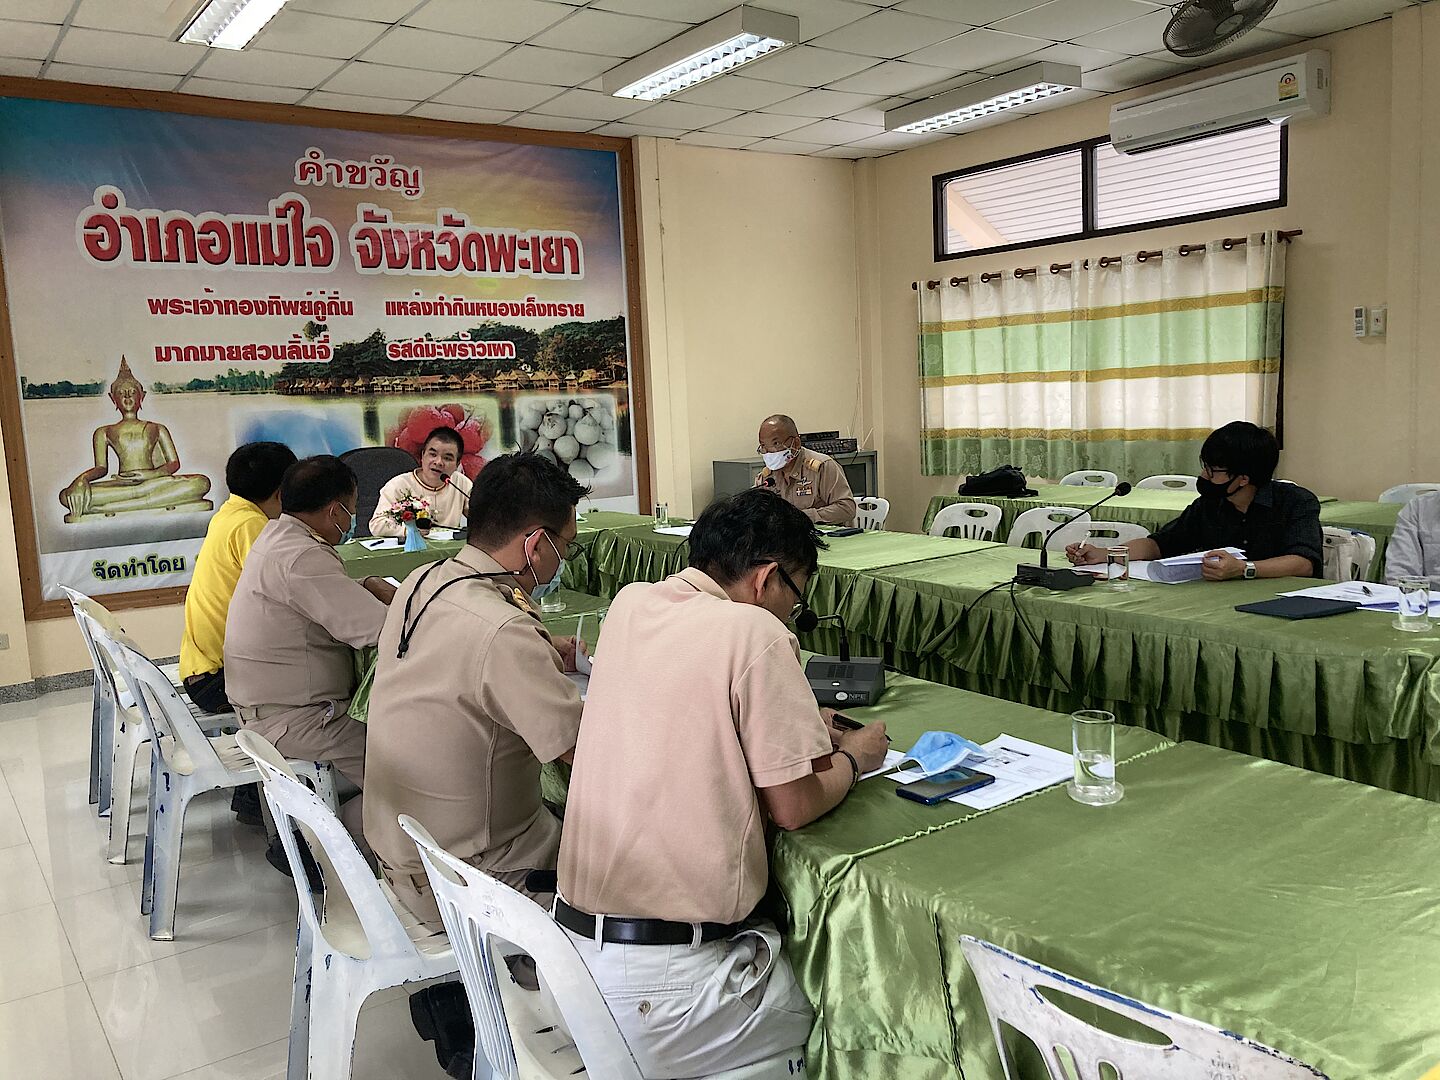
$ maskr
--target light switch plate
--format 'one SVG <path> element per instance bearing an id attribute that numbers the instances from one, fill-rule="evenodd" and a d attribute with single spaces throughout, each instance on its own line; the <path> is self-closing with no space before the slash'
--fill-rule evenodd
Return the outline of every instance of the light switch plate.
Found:
<path id="1" fill-rule="evenodd" d="M 1386 306 L 1380 306 L 1369 309 L 1368 336 L 1385 336 L 1387 329 L 1388 311 Z"/>

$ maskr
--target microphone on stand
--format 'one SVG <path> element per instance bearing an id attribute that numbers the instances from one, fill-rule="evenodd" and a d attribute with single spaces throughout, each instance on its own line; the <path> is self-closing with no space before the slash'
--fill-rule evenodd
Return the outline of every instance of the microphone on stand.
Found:
<path id="1" fill-rule="evenodd" d="M 1042 542 L 1040 565 L 1018 564 L 1014 584 L 1030 586 L 1035 585 L 1058 591 L 1094 584 L 1095 575 L 1066 568 L 1053 570 L 1048 567 L 1048 543 L 1059 530 L 1085 517 L 1111 499 L 1128 495 L 1133 488 L 1129 482 L 1120 482 L 1113 491 L 1079 513 L 1055 526 L 1046 534 Z"/>

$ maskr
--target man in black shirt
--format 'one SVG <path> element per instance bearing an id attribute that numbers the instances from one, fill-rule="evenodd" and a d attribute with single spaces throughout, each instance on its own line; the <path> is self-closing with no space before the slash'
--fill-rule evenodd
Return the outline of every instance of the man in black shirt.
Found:
<path id="1" fill-rule="evenodd" d="M 1278 461 L 1278 444 L 1271 433 L 1253 424 L 1236 420 L 1210 433 L 1201 449 L 1202 471 L 1196 482 L 1199 497 L 1175 518 L 1144 539 L 1127 542 L 1131 560 L 1151 560 L 1202 551 L 1207 553 L 1202 566 L 1204 580 L 1219 581 L 1238 578 L 1319 577 L 1322 571 L 1323 544 L 1318 501 L 1310 491 L 1291 483 L 1271 480 Z M 1106 550 L 1088 544 L 1071 544 L 1065 552 L 1073 564 L 1104 563 Z M 1240 548 L 1246 555 L 1240 559 L 1220 549 L 1228 547 Z"/>

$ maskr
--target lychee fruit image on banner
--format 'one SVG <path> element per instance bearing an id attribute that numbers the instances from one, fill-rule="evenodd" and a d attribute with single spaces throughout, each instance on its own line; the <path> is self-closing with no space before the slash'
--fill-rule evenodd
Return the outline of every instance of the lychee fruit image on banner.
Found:
<path id="1" fill-rule="evenodd" d="M 460 404 L 447 404 L 443 406 L 423 405 L 401 414 L 399 421 L 385 433 L 385 444 L 403 449 L 419 460 L 426 437 L 438 427 L 448 427 L 460 434 L 464 447 L 459 466 L 467 478 L 473 480 L 486 463 L 480 453 L 494 434 L 488 418 L 476 415 L 467 407 Z"/>

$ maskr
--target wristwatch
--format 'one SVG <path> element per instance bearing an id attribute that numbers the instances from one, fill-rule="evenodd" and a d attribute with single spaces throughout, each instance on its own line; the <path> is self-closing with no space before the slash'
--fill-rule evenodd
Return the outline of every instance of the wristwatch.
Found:
<path id="1" fill-rule="evenodd" d="M 1256 564 L 1252 561 L 1247 561 L 1244 566 L 1244 579 L 1251 580 L 1255 579 L 1257 575 Z"/>

